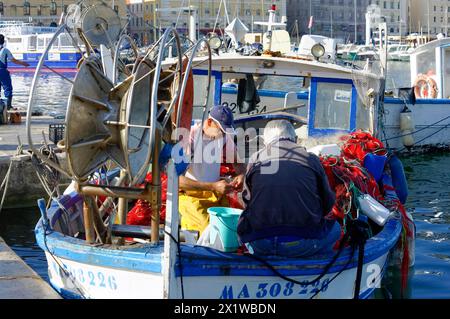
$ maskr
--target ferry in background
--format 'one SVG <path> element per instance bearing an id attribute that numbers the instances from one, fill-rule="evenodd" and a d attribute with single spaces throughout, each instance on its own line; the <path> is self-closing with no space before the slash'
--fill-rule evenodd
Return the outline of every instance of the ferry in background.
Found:
<path id="1" fill-rule="evenodd" d="M 13 64 L 8 65 L 11 72 L 18 71 L 22 72 L 27 71 L 34 71 L 38 63 L 41 56 L 57 29 L 56 27 L 48 27 L 36 26 L 20 21 L 8 21 L 0 23 L 0 34 L 4 34 L 6 41 L 6 46 L 11 52 L 15 58 L 29 63 L 30 67 L 25 67 Z M 56 70 L 61 71 L 74 72 L 82 55 L 73 46 L 71 37 L 66 34 L 61 34 L 56 42 L 52 47 L 45 61 L 46 71 Z"/>

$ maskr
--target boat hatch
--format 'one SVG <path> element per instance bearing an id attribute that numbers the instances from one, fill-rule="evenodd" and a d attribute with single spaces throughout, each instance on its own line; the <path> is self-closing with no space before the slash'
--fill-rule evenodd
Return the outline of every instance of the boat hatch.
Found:
<path id="1" fill-rule="evenodd" d="M 351 132 L 356 128 L 357 104 L 358 99 L 356 90 L 351 80 L 339 79 L 313 78 L 311 81 L 310 98 L 308 120 L 308 135 L 312 137 L 316 136 L 332 135 Z"/>

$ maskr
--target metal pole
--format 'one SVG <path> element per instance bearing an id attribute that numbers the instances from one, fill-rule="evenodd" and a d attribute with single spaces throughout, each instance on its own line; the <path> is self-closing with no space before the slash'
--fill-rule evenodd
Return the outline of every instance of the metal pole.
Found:
<path id="1" fill-rule="evenodd" d="M 153 33 L 154 37 L 153 42 L 156 42 L 157 40 L 157 30 L 156 13 L 156 2 L 154 3 L 155 7 L 152 9 L 154 9 L 153 16 Z"/>
<path id="2" fill-rule="evenodd" d="M 330 22 L 331 34 L 331 38 L 333 38 L 333 12 L 334 11 L 330 10 Z"/>
<path id="3" fill-rule="evenodd" d="M 309 17 L 309 21 L 311 21 L 312 11 L 312 0 L 309 1 L 309 7 L 310 5 L 309 10 L 310 14 Z M 311 36 L 312 28 L 312 24 L 310 29 L 309 27 L 309 33 Z"/>
<path id="4" fill-rule="evenodd" d="M 96 242 L 95 241 L 96 235 L 95 237 L 94 220 L 93 213 L 91 207 L 89 203 L 88 197 L 83 196 L 83 217 L 84 221 L 85 239 L 88 244 L 92 244 Z"/>
<path id="5" fill-rule="evenodd" d="M 357 5 L 356 0 L 354 0 L 354 21 L 355 25 L 354 27 L 355 35 L 355 39 L 354 41 L 356 44 L 357 40 Z"/>
<path id="6" fill-rule="evenodd" d="M 161 180 L 160 182 L 161 174 L 160 169 L 158 161 L 161 149 L 161 133 L 158 128 L 155 131 L 155 144 L 153 152 L 152 171 L 152 185 L 151 208 L 152 212 L 151 229 L 151 244 L 157 244 L 159 240 L 160 209 L 161 207 Z"/>
<path id="7" fill-rule="evenodd" d="M 129 200 L 124 197 L 120 197 L 118 201 L 118 224 L 123 225 L 127 224 L 126 223 L 126 218 L 128 211 L 128 201 Z M 125 170 L 121 170 L 120 173 L 120 178 L 123 182 L 121 183 L 123 184 L 118 186 L 126 185 L 128 181 L 127 174 Z"/>
<path id="8" fill-rule="evenodd" d="M 428 17 L 428 31 L 427 42 L 429 41 L 430 37 L 430 3 L 431 2 L 427 1 L 427 5 Z"/>

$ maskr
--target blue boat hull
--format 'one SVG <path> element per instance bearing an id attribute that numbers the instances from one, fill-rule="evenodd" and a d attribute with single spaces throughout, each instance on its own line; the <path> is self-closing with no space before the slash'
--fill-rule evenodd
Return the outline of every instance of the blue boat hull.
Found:
<path id="1" fill-rule="evenodd" d="M 79 52 L 67 52 L 63 53 L 50 53 L 45 59 L 43 71 L 52 69 L 57 70 L 76 70 L 78 63 L 82 56 Z M 30 66 L 26 67 L 19 65 L 11 64 L 9 69 L 13 72 L 21 72 L 29 70 L 35 71 L 35 70 L 42 55 L 41 53 L 23 53 L 21 59 L 22 61 L 27 62 Z"/>
<path id="2" fill-rule="evenodd" d="M 76 298 L 163 298 L 163 245 L 139 244 L 121 247 L 107 245 L 99 246 L 88 245 L 84 240 L 65 235 L 59 231 L 49 230 L 49 226 L 44 226 L 41 219 L 35 229 L 37 242 L 46 253 L 49 266 L 49 275 L 52 286 L 65 297 Z M 178 297 L 182 297 L 181 280 L 183 284 L 184 298 L 215 298 L 219 299 L 252 298 L 312 298 L 317 292 L 319 298 L 352 298 L 357 264 L 357 252 L 352 256 L 351 248 L 346 248 L 336 262 L 328 271 L 326 276 L 313 285 L 304 285 L 292 284 L 277 276 L 273 271 L 259 261 L 248 256 L 222 252 L 206 247 L 185 245 L 181 244 L 181 256 L 177 260 L 174 270 L 180 290 Z M 361 288 L 360 298 L 369 298 L 377 286 L 370 286 L 369 280 L 380 282 L 385 270 L 389 252 L 395 247 L 401 232 L 401 224 L 399 219 L 391 219 L 381 232 L 367 242 L 364 259 L 364 273 Z M 290 259 L 268 258 L 267 262 L 281 274 L 301 282 L 311 280 L 320 275 L 333 256 L 332 254 L 305 259 Z M 71 220 L 75 220 L 74 214 L 79 214 L 79 208 L 82 202 L 81 197 L 73 193 L 61 199 L 61 204 L 68 209 Z M 48 211 L 49 223 L 53 228 L 57 228 L 58 220 L 68 217 L 56 202 Z M 333 283 L 332 278 L 344 269 L 345 269 Z"/>

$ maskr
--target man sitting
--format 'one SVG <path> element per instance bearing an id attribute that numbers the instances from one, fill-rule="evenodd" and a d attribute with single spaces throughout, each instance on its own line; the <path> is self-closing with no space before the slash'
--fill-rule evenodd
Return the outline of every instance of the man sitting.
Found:
<path id="1" fill-rule="evenodd" d="M 231 137 L 234 132 L 232 111 L 228 107 L 222 106 L 215 106 L 210 111 L 209 117 L 202 125 L 198 124 L 191 129 L 190 140 L 190 150 L 191 162 L 185 176 L 180 176 L 179 183 L 180 192 L 179 201 L 179 210 L 181 217 L 181 227 L 188 230 L 202 232 L 209 224 L 209 216 L 207 209 L 214 206 L 230 206 L 226 195 L 231 192 L 242 188 L 243 184 L 245 168 L 244 164 L 239 164 L 236 147 Z M 233 163 L 237 176 L 230 182 L 220 179 L 220 167 L 222 162 L 224 149 L 227 153 L 225 157 Z"/>
<path id="2" fill-rule="evenodd" d="M 333 244 L 340 238 L 340 227 L 338 223 L 324 218 L 331 210 L 335 201 L 335 196 L 330 187 L 324 170 L 319 159 L 316 155 L 308 153 L 304 148 L 296 144 L 296 135 L 295 130 L 291 123 L 285 120 L 276 120 L 268 123 L 264 131 L 264 140 L 265 148 L 251 157 L 245 178 L 243 198 L 247 206 L 239 219 L 238 228 L 239 240 L 246 245 L 251 253 L 262 255 L 275 255 L 287 257 L 302 257 L 324 252 L 331 251 Z"/>

